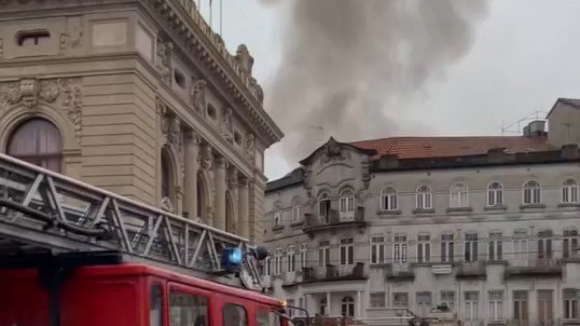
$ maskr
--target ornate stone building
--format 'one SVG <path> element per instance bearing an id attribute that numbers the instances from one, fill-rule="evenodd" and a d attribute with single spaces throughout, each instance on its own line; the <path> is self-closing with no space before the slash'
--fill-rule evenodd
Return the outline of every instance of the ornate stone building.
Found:
<path id="1" fill-rule="evenodd" d="M 0 149 L 12 155 L 92 184 L 191 218 L 197 218 L 216 227 L 259 241 L 263 232 L 262 209 L 266 180 L 263 170 L 264 150 L 282 138 L 282 133 L 262 107 L 263 91 L 252 75 L 253 59 L 244 45 L 240 45 L 235 56 L 229 53 L 220 37 L 211 30 L 195 7 L 194 1 L 174 0 L 129 0 L 23 1 L 0 1 Z"/>
<path id="2" fill-rule="evenodd" d="M 558 99 L 547 118 L 548 132 L 544 128 L 545 121 L 532 121 L 521 136 L 479 137 L 396 137 L 341 144 L 333 139 L 300 162 L 301 166 L 282 178 L 269 182 L 266 191 L 266 218 L 269 222 L 264 240 L 272 255 L 264 266 L 264 281 L 273 296 L 289 300 L 288 304 L 307 308 L 311 316 L 317 313 L 333 316 L 345 314 L 364 321 L 368 325 L 393 325 L 409 310 L 420 316 L 427 316 L 432 308 L 445 304 L 457 314 L 463 325 L 578 325 L 580 321 L 580 164 L 580 99 Z"/>

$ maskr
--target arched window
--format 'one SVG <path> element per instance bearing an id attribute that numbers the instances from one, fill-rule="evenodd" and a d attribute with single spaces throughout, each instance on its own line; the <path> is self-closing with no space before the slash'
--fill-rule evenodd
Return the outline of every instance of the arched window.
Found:
<path id="1" fill-rule="evenodd" d="M 207 216 L 207 197 L 205 180 L 202 173 L 198 171 L 197 180 L 197 217 L 206 223 L 209 223 Z"/>
<path id="2" fill-rule="evenodd" d="M 281 225 L 282 214 L 281 203 L 277 202 L 275 205 L 274 210 L 274 225 L 275 227 Z"/>
<path id="3" fill-rule="evenodd" d="M 319 218 L 327 223 L 329 222 L 330 213 L 331 205 L 330 199 L 328 193 L 324 192 L 319 196 L 318 200 L 319 210 Z"/>
<path id="4" fill-rule="evenodd" d="M 463 184 L 459 183 L 452 186 L 450 194 L 450 207 L 455 208 L 469 207 L 469 195 L 467 186 Z"/>
<path id="5" fill-rule="evenodd" d="M 175 189 L 173 182 L 172 173 L 172 166 L 167 152 L 164 148 L 161 153 L 161 192 L 162 202 L 161 204 L 163 209 L 170 212 L 174 212 L 174 206 L 173 189 Z"/>
<path id="6" fill-rule="evenodd" d="M 324 299 L 321 299 L 319 304 L 320 306 L 320 307 L 319 311 L 321 315 L 326 315 L 327 313 L 327 302 L 326 298 L 322 298 Z"/>
<path id="7" fill-rule="evenodd" d="M 432 207 L 432 195 L 430 187 L 429 187 L 425 185 L 420 187 L 419 187 L 416 192 L 416 208 L 420 210 L 431 209 Z"/>
<path id="8" fill-rule="evenodd" d="M 398 208 L 398 203 L 397 192 L 394 188 L 390 187 L 385 189 L 384 189 L 381 194 L 381 209 L 386 210 L 397 210 Z"/>
<path id="9" fill-rule="evenodd" d="M 568 179 L 564 181 L 562 189 L 562 203 L 567 203 L 574 204 L 579 202 L 579 189 L 577 181 L 574 179 Z"/>
<path id="10" fill-rule="evenodd" d="M 234 201 L 232 195 L 230 191 L 226 191 L 226 205 L 225 209 L 226 225 L 226 230 L 224 231 L 231 233 L 235 233 L 236 230 L 235 219 Z"/>
<path id="11" fill-rule="evenodd" d="M 63 145 L 61 135 L 57 127 L 48 121 L 43 119 L 33 119 L 25 122 L 18 127 L 10 136 L 6 152 L 9 155 L 35 165 L 60 173 L 62 168 L 62 149 Z"/>
<path id="12" fill-rule="evenodd" d="M 524 186 L 523 193 L 523 204 L 525 205 L 540 204 L 541 202 L 541 186 L 538 181 L 533 180 L 529 180 L 531 181 L 526 182 Z"/>
<path id="13" fill-rule="evenodd" d="M 501 206 L 503 203 L 503 187 L 501 183 L 497 182 L 493 182 L 488 185 L 487 194 L 487 206 L 491 207 L 496 206 Z"/>
<path id="14" fill-rule="evenodd" d="M 343 298 L 341 304 L 342 315 L 353 317 L 354 317 L 354 301 L 352 297 L 348 296 L 347 296 Z"/>
<path id="15" fill-rule="evenodd" d="M 350 190 L 345 190 L 341 192 L 340 201 L 340 215 L 341 219 L 353 219 L 354 217 L 355 205 L 355 198 L 353 192 Z"/>

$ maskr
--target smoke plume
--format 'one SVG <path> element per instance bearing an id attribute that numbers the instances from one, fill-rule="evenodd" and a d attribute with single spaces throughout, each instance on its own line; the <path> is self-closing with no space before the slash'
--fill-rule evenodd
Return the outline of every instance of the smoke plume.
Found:
<path id="1" fill-rule="evenodd" d="M 448 66 L 456 62 L 466 54 L 472 45 L 474 36 L 474 26 L 487 12 L 487 0 L 294 0 L 283 40 L 283 59 L 274 83 L 266 89 L 266 108 L 287 135 L 280 145 L 286 159 L 295 162 L 302 158 L 319 145 L 313 131 L 318 127 L 323 127 L 324 139 L 333 136 L 340 141 L 351 141 L 389 136 L 397 133 L 396 113 L 399 109 L 393 105 L 393 99 L 408 96 L 421 89 L 430 78 L 441 75 Z M 264 4 L 271 5 L 280 1 L 262 0 Z"/>

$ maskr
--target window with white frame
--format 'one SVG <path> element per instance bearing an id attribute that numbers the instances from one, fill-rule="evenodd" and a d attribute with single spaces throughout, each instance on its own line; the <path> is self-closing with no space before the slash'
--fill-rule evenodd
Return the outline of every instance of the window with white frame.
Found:
<path id="1" fill-rule="evenodd" d="M 397 193 L 395 189 L 391 187 L 387 187 L 389 188 L 384 189 L 381 194 L 381 209 L 384 210 L 390 210 L 390 211 L 399 209 L 398 208 L 398 202 Z"/>
<path id="2" fill-rule="evenodd" d="M 283 252 L 282 248 L 277 248 L 275 249 L 274 266 L 274 273 L 275 275 L 279 275 L 282 271 L 282 258 Z"/>
<path id="3" fill-rule="evenodd" d="M 513 237 L 513 260 L 519 263 L 527 261 L 528 257 L 528 235 L 527 231 L 523 230 L 519 230 L 514 232 Z"/>
<path id="4" fill-rule="evenodd" d="M 330 263 L 330 243 L 327 241 L 323 241 L 319 243 L 319 267 L 323 267 L 329 265 Z"/>
<path id="5" fill-rule="evenodd" d="M 354 242 L 352 238 L 347 238 L 349 239 L 341 239 L 340 244 L 340 261 L 341 265 L 350 265 L 354 264 Z"/>
<path id="6" fill-rule="evenodd" d="M 295 264 L 295 257 L 296 259 L 295 252 L 295 247 L 293 246 L 289 246 L 287 250 L 287 271 L 290 272 L 294 272 L 295 270 L 296 265 Z"/>
<path id="7" fill-rule="evenodd" d="M 287 301 L 287 305 L 290 307 L 294 307 L 295 305 L 295 301 L 292 299 L 288 299 Z M 294 315 L 294 309 L 290 309 L 292 308 L 288 309 L 287 309 L 289 317 L 293 317 Z"/>
<path id="8" fill-rule="evenodd" d="M 326 315 L 327 313 L 327 302 L 326 298 L 322 298 L 320 301 L 319 306 L 319 313 L 322 315 Z"/>
<path id="9" fill-rule="evenodd" d="M 275 227 L 281 225 L 282 212 L 281 208 L 281 204 L 277 203 L 275 206 L 274 217 L 274 225 Z"/>
<path id="10" fill-rule="evenodd" d="M 264 276 L 268 276 L 271 275 L 271 257 L 268 257 L 263 260 L 263 274 Z"/>
<path id="11" fill-rule="evenodd" d="M 497 182 L 492 182 L 492 183 L 488 185 L 487 194 L 487 206 L 492 207 L 498 206 L 502 206 L 503 204 L 503 187 L 501 183 Z"/>
<path id="12" fill-rule="evenodd" d="M 565 289 L 563 294 L 564 304 L 564 319 L 569 320 L 580 320 L 579 306 L 580 296 L 580 290 L 576 289 Z"/>
<path id="13" fill-rule="evenodd" d="M 385 240 L 383 236 L 372 236 L 371 239 L 371 264 L 380 264 L 385 262 Z"/>
<path id="14" fill-rule="evenodd" d="M 417 312 L 419 316 L 426 317 L 427 317 L 430 311 L 431 311 L 432 301 L 431 293 L 429 292 L 417 292 L 416 295 Z"/>
<path id="15" fill-rule="evenodd" d="M 490 321 L 501 321 L 503 318 L 503 312 L 504 292 L 501 290 L 493 290 L 488 293 L 489 297 L 488 308 L 488 317 Z"/>
<path id="16" fill-rule="evenodd" d="M 341 306 L 341 311 L 343 316 L 348 316 L 353 317 L 355 316 L 354 311 L 354 301 L 352 297 L 348 296 L 347 296 L 342 299 Z"/>
<path id="17" fill-rule="evenodd" d="M 562 203 L 567 204 L 576 204 L 580 202 L 579 197 L 579 189 L 578 182 L 574 179 L 568 179 L 564 181 L 562 188 L 562 200 L 561 198 Z"/>
<path id="18" fill-rule="evenodd" d="M 452 186 L 450 193 L 450 207 L 455 208 L 460 208 L 469 207 L 469 194 L 467 186 L 463 184 L 459 183 Z"/>
<path id="19" fill-rule="evenodd" d="M 340 218 L 343 219 L 352 219 L 354 218 L 355 210 L 355 200 L 354 193 L 350 190 L 345 190 L 341 193 L 339 205 L 340 207 Z"/>
<path id="20" fill-rule="evenodd" d="M 300 249 L 300 270 L 306 268 L 307 258 L 307 243 L 302 243 Z"/>
<path id="21" fill-rule="evenodd" d="M 329 222 L 330 211 L 331 207 L 331 202 L 328 193 L 325 192 L 320 195 L 318 200 L 319 212 L 319 216 L 321 220 L 327 223 Z"/>
<path id="22" fill-rule="evenodd" d="M 452 312 L 456 311 L 455 310 L 455 292 L 453 291 L 442 291 L 441 294 L 441 304 L 445 304 L 449 309 Z"/>
<path id="23" fill-rule="evenodd" d="M 305 308 L 304 305 L 304 300 L 303 298 L 299 298 L 298 305 L 299 308 L 303 309 Z M 304 312 L 301 310 L 299 310 L 297 315 L 304 316 Z"/>
<path id="24" fill-rule="evenodd" d="M 577 257 L 578 249 L 579 249 L 578 244 L 578 231 L 576 230 L 564 230 L 563 233 L 563 258 L 568 258 Z"/>
<path id="25" fill-rule="evenodd" d="M 407 261 L 407 236 L 403 234 L 398 234 L 400 235 L 395 235 L 395 239 L 393 247 L 393 258 L 395 263 L 406 263 Z"/>
<path id="26" fill-rule="evenodd" d="M 517 325 L 525 326 L 528 325 L 529 317 L 528 296 L 528 292 L 524 290 L 517 290 L 513 292 L 513 318 Z"/>
<path id="27" fill-rule="evenodd" d="M 423 210 L 432 209 L 432 193 L 430 187 L 429 187 L 425 185 L 418 188 L 416 194 L 416 208 L 420 210 Z"/>
<path id="28" fill-rule="evenodd" d="M 450 233 L 446 234 L 442 234 L 441 237 L 441 261 L 444 262 L 453 262 L 454 260 L 454 245 L 455 247 L 454 239 L 454 235 L 453 233 Z"/>
<path id="29" fill-rule="evenodd" d="M 524 186 L 523 193 L 523 204 L 525 205 L 529 205 L 540 204 L 542 199 L 541 198 L 541 194 L 542 192 L 540 183 L 535 180 L 531 180 L 527 182 L 526 182 Z"/>
<path id="30" fill-rule="evenodd" d="M 292 222 L 296 222 L 300 220 L 301 206 L 301 202 L 299 198 L 295 198 L 292 203 L 292 207 L 291 220 Z"/>
<path id="31" fill-rule="evenodd" d="M 465 234 L 464 255 L 464 260 L 467 262 L 473 262 L 478 260 L 478 237 L 477 233 L 467 233 Z"/>
<path id="32" fill-rule="evenodd" d="M 488 259 L 491 261 L 499 261 L 503 260 L 503 252 L 502 233 L 496 232 L 489 234 L 488 251 Z"/>
<path id="33" fill-rule="evenodd" d="M 384 292 L 380 292 L 378 293 L 371 293 L 370 296 L 370 300 L 371 308 L 384 308 L 386 305 L 385 293 Z"/>
<path id="34" fill-rule="evenodd" d="M 464 293 L 465 301 L 464 299 L 465 309 L 465 317 L 466 321 L 471 321 L 471 322 L 479 320 L 479 293 L 476 291 L 468 291 Z"/>
<path id="35" fill-rule="evenodd" d="M 396 308 L 408 308 L 408 293 L 404 292 L 396 292 L 394 293 L 393 294 L 393 307 Z"/>
<path id="36" fill-rule="evenodd" d="M 551 230 L 543 230 L 538 233 L 538 242 L 537 246 L 538 252 L 538 259 L 550 259 L 553 257 L 552 238 L 553 235 Z"/>
<path id="37" fill-rule="evenodd" d="M 430 235 L 428 234 L 419 234 L 417 238 L 417 260 L 419 263 L 426 262 L 430 262 L 430 252 L 431 254 L 430 247 Z"/>

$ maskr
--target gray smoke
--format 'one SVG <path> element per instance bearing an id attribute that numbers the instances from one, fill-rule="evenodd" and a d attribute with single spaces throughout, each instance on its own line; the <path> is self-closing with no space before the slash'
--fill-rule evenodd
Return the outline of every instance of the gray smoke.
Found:
<path id="1" fill-rule="evenodd" d="M 315 127 L 323 127 L 325 139 L 332 135 L 340 141 L 351 141 L 395 135 L 398 130 L 395 117 L 398 108 L 393 105 L 393 99 L 409 96 L 420 90 L 430 78 L 441 76 L 447 66 L 456 62 L 467 53 L 473 42 L 475 25 L 488 11 L 486 0 L 294 0 L 292 9 L 282 41 L 284 45 L 282 63 L 274 82 L 266 91 L 266 108 L 287 135 L 280 145 L 287 159 L 293 162 L 302 158 L 319 145 L 313 132 Z M 280 1 L 262 0 L 264 4 L 271 5 Z"/>

